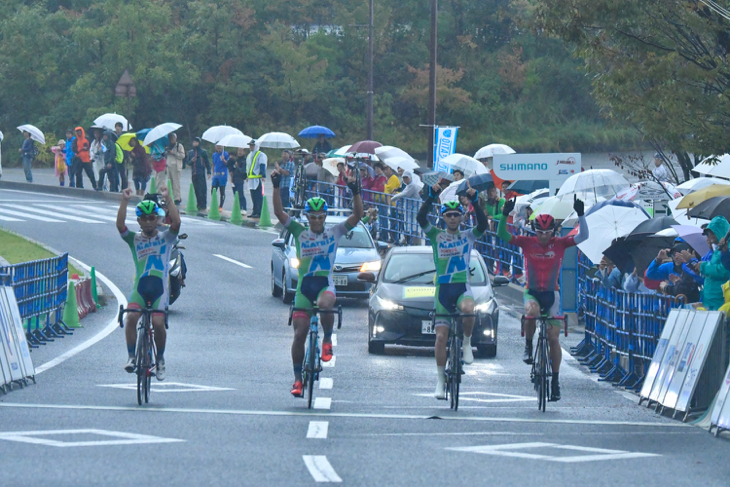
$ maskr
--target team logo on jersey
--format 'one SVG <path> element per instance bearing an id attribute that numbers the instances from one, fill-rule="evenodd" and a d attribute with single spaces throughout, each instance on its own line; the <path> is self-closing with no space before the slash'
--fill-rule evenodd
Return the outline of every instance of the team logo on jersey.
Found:
<path id="1" fill-rule="evenodd" d="M 543 254 L 534 254 L 534 257 L 537 258 L 551 259 L 555 258 L 556 255 L 554 251 L 550 251 Z"/>

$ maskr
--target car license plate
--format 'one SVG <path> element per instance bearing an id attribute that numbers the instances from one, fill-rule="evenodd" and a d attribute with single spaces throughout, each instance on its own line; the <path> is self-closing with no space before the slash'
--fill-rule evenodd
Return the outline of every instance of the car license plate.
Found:
<path id="1" fill-rule="evenodd" d="M 335 286 L 341 287 L 349 285 L 348 284 L 348 277 L 346 276 L 335 276 L 337 275 L 333 276 L 333 279 Z"/>
<path id="2" fill-rule="evenodd" d="M 435 331 L 432 320 L 422 320 L 422 334 L 435 334 Z"/>

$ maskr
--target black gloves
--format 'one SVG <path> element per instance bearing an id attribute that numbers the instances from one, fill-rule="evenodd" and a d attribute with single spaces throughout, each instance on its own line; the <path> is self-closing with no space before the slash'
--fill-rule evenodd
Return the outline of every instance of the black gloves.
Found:
<path id="1" fill-rule="evenodd" d="M 271 176 L 271 180 L 274 188 L 279 188 L 282 177 L 281 174 L 274 172 Z"/>
<path id="2" fill-rule="evenodd" d="M 582 217 L 584 214 L 584 202 L 581 200 L 576 197 L 578 196 L 574 196 L 574 203 L 573 208 L 578 216 L 578 217 Z"/>
<path id="3" fill-rule="evenodd" d="M 360 189 L 361 191 L 360 185 L 359 185 L 357 180 L 352 182 L 348 181 L 347 184 L 348 188 L 350 189 L 353 195 L 354 196 L 360 194 Z"/>
<path id="4" fill-rule="evenodd" d="M 438 199 L 438 197 L 442 190 L 439 185 L 439 189 L 438 191 L 434 191 L 433 186 L 429 187 L 428 196 L 430 199 L 434 200 Z"/>
<path id="5" fill-rule="evenodd" d="M 513 199 L 509 200 L 507 200 L 504 204 L 502 210 L 502 214 L 505 216 L 509 216 L 509 214 L 513 211 L 515 206 L 516 198 Z"/>

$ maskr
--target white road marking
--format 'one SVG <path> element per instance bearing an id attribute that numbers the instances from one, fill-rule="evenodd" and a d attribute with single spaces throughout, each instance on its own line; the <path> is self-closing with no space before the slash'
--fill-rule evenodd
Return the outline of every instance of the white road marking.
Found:
<path id="1" fill-rule="evenodd" d="M 21 217 L 24 219 L 38 220 L 39 221 L 61 223 L 65 223 L 65 221 L 57 219 L 44 217 L 36 215 L 28 214 L 27 212 L 23 212 L 15 211 L 3 208 L 0 208 L 0 214 L 4 214 L 14 216 Z"/>
<path id="2" fill-rule="evenodd" d="M 321 378 L 319 381 L 319 389 L 332 389 L 333 387 L 333 378 Z"/>
<path id="3" fill-rule="evenodd" d="M 231 391 L 236 389 L 219 387 L 189 384 L 173 382 L 156 382 L 152 384 L 151 390 L 155 392 L 167 393 L 178 392 L 208 392 Z M 128 390 L 136 390 L 137 386 L 136 383 L 128 383 L 124 384 L 96 385 L 99 387 L 114 388 Z"/>
<path id="4" fill-rule="evenodd" d="M 407 437 L 408 436 L 544 436 L 544 433 L 511 432 L 431 432 L 427 433 L 377 433 L 361 435 L 362 436 L 390 436 L 394 437 L 403 436 Z"/>
<path id="5" fill-rule="evenodd" d="M 329 410 L 331 407 L 332 399 L 330 398 L 320 397 L 316 397 L 313 406 L 314 409 Z"/>
<path id="6" fill-rule="evenodd" d="M 342 482 L 342 479 L 337 474 L 332 467 L 325 456 L 318 456 L 304 455 L 303 458 L 304 462 L 313 478 L 317 482 Z"/>
<path id="7" fill-rule="evenodd" d="M 58 447 L 100 446 L 157 443 L 183 442 L 184 440 L 168 438 L 164 438 L 148 435 L 93 429 L 78 429 L 74 430 L 58 430 L 38 431 L 10 432 L 0 433 L 0 440 L 12 441 Z M 37 436 L 62 435 L 74 435 L 72 434 L 91 435 L 98 435 L 104 437 L 118 438 L 113 440 L 81 441 L 62 441 L 45 438 L 40 438 Z"/>
<path id="8" fill-rule="evenodd" d="M 499 445 L 490 445 L 470 447 L 447 448 L 446 450 L 471 452 L 491 455 L 522 458 L 532 460 L 542 460 L 563 463 L 576 463 L 592 461 L 602 461 L 637 458 L 656 457 L 661 455 L 655 454 L 604 449 L 588 447 L 537 442 L 519 443 Z M 557 449 L 595 453 L 591 455 L 557 456 L 518 452 L 514 450 L 524 449 L 528 450 L 540 447 L 541 452 L 551 448 Z"/>
<path id="9" fill-rule="evenodd" d="M 35 374 L 37 375 L 65 361 L 99 342 L 119 327 L 116 314 L 110 323 L 96 335 L 57 357 L 35 368 Z M 126 308 L 128 303 L 126 298 L 119 288 L 110 280 L 97 270 L 96 277 L 110 289 L 114 295 L 117 301 L 117 305 L 121 305 Z M 91 268 L 77 259 L 70 257 L 73 260 L 82 268 L 90 272 Z"/>
<path id="10" fill-rule="evenodd" d="M 337 341 L 337 334 L 335 333 L 333 333 L 331 337 L 332 343 L 333 346 L 337 346 L 338 342 Z"/>
<path id="11" fill-rule="evenodd" d="M 221 259 L 232 263 L 239 266 L 250 269 L 253 267 L 243 263 L 227 257 L 219 254 L 212 254 L 215 256 Z"/>
<path id="12" fill-rule="evenodd" d="M 311 439 L 326 439 L 328 434 L 328 422 L 324 421 L 310 421 L 306 438 Z"/>
<path id="13" fill-rule="evenodd" d="M 485 403 L 523 402 L 534 401 L 534 397 L 505 394 L 481 392 L 460 392 L 459 397 L 461 401 L 469 401 Z M 413 395 L 424 397 L 433 398 L 433 393 L 421 393 Z M 471 396 L 490 396 L 495 398 L 484 399 L 477 397 L 469 397 Z"/>
<path id="14" fill-rule="evenodd" d="M 335 367 L 336 359 L 336 355 L 333 355 L 331 360 L 329 362 L 325 362 L 323 360 L 321 364 L 323 368 L 333 368 Z"/>
<path id="15" fill-rule="evenodd" d="M 72 208 L 70 205 L 64 206 L 55 205 L 47 204 L 37 204 L 34 206 L 44 207 L 57 210 L 60 217 L 63 214 L 70 214 L 82 216 L 91 216 L 92 218 L 99 219 L 107 221 L 116 221 L 116 216 L 109 214 L 102 214 L 98 211 L 85 210 L 76 208 Z"/>
<path id="16" fill-rule="evenodd" d="M 55 211 L 45 210 L 28 205 L 26 206 L 11 204 L 11 205 L 6 204 L 1 206 L 6 209 L 6 207 L 13 208 L 28 212 L 36 213 L 45 216 L 61 218 L 64 218 L 68 220 L 86 223 L 99 224 L 105 223 L 102 221 L 71 215 L 63 212 L 63 207 L 57 207 Z"/>
<path id="17" fill-rule="evenodd" d="M 7 216 L 1 216 L 0 214 L 0 221 L 4 221 L 17 222 L 24 221 L 24 220 Z"/>
<path id="18" fill-rule="evenodd" d="M 0 402 L 0 408 L 50 409 L 54 410 L 103 411 L 117 412 L 124 411 L 144 414 L 151 413 L 155 414 L 164 413 L 249 416 L 298 417 L 309 417 L 318 416 L 330 418 L 335 417 L 369 419 L 423 420 L 433 418 L 433 414 L 424 415 L 412 414 L 350 413 L 323 412 L 319 413 L 311 411 L 302 412 L 292 411 L 215 409 L 148 407 L 143 408 L 120 406 L 107 406 L 22 403 Z M 445 416 L 439 418 L 445 421 L 466 422 L 511 423 L 525 423 L 618 426 L 628 426 L 658 428 L 696 428 L 692 425 L 678 422 L 647 422 L 625 421 L 553 419 L 479 416 Z"/>
<path id="19" fill-rule="evenodd" d="M 33 191 L 15 190 L 7 189 L 3 189 L 3 192 L 7 192 L 20 193 L 31 195 L 35 197 L 39 196 L 38 192 Z M 53 195 L 54 198 L 67 199 L 74 199 L 78 200 L 81 198 L 72 196 Z"/>

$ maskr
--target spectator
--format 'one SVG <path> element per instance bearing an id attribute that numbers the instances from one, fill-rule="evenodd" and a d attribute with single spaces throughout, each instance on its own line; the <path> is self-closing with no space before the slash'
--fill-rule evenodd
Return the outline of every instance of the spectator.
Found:
<path id="1" fill-rule="evenodd" d="M 182 197 L 180 180 L 183 167 L 183 162 L 185 158 L 185 153 L 184 146 L 178 140 L 176 133 L 172 133 L 168 135 L 169 143 L 165 150 L 166 166 L 171 183 L 174 202 L 176 206 L 180 206 L 182 201 Z"/>
<path id="2" fill-rule="evenodd" d="M 188 163 L 191 167 L 192 181 L 196 197 L 197 208 L 199 212 L 207 209 L 207 190 L 206 175 L 210 179 L 212 175 L 207 151 L 200 146 L 201 139 L 197 136 L 192 143 L 192 148 L 188 155 Z"/>
<path id="3" fill-rule="evenodd" d="M 390 223 L 389 228 L 391 229 L 388 240 L 391 243 L 395 243 L 398 239 L 398 233 L 399 221 L 396 203 L 392 201 L 392 195 L 400 188 L 401 183 L 394 171 L 390 166 L 385 165 L 384 169 L 384 173 L 387 179 L 383 192 L 387 194 L 387 202 L 389 206 Z"/>
<path id="4" fill-rule="evenodd" d="M 32 163 L 36 155 L 36 151 L 33 140 L 31 138 L 31 134 L 27 131 L 22 131 L 25 139 L 19 152 L 22 154 L 22 164 L 27 183 L 33 183 L 32 168 Z"/>
<path id="5" fill-rule="evenodd" d="M 488 187 L 486 200 L 484 204 L 485 212 L 490 219 L 498 223 L 502 215 L 502 207 L 504 206 L 505 200 L 504 198 L 500 198 L 496 187 L 493 186 L 489 188 Z"/>
<path id="6" fill-rule="evenodd" d="M 94 174 L 100 175 L 99 176 L 100 181 L 95 185 L 94 189 L 97 191 L 102 191 L 104 181 L 102 178 L 101 171 L 106 167 L 105 160 L 106 148 L 103 142 L 103 129 L 96 127 L 92 127 L 94 137 L 90 145 L 90 156 L 92 161 Z"/>
<path id="7" fill-rule="evenodd" d="M 347 184 L 347 180 L 350 176 L 350 173 L 345 163 L 343 162 L 338 162 L 337 167 L 338 172 L 338 176 L 336 180 L 336 196 L 335 207 L 342 207 L 346 205 L 345 197 L 347 193 L 346 184 Z"/>
<path id="8" fill-rule="evenodd" d="M 458 169 L 453 169 L 453 173 L 454 181 L 459 181 L 464 179 L 464 174 L 462 170 Z"/>
<path id="9" fill-rule="evenodd" d="M 502 182 L 501 187 L 501 191 L 504 199 L 506 200 L 513 199 L 519 196 L 520 196 L 517 192 L 510 190 L 509 191 L 509 187 L 512 183 L 513 182 L 509 181 L 506 180 Z"/>
<path id="10" fill-rule="evenodd" d="M 235 156 L 231 156 L 228 161 L 227 166 L 232 186 L 232 190 L 234 197 L 238 193 L 239 199 L 240 209 L 245 212 L 247 208 L 247 203 L 244 191 L 244 184 L 246 180 L 246 149 L 239 147 Z M 282 189 L 282 200 L 284 193 Z"/>
<path id="11" fill-rule="evenodd" d="M 65 186 L 65 178 L 67 175 L 67 167 L 65 155 L 65 150 L 66 142 L 62 139 L 58 141 L 58 145 L 51 148 L 51 149 L 55 156 L 54 165 L 54 169 L 55 175 L 59 180 L 60 186 Z"/>
<path id="12" fill-rule="evenodd" d="M 75 139 L 72 129 L 67 129 L 66 132 L 65 148 L 64 152 L 66 160 L 67 170 L 69 178 L 69 187 L 75 187 L 75 168 L 73 165 L 74 156 L 73 147 L 73 143 Z"/>
<path id="13" fill-rule="evenodd" d="M 290 205 L 291 190 L 293 183 L 294 176 L 296 171 L 292 153 L 287 150 L 283 150 L 281 163 L 275 163 L 276 168 L 282 176 L 280 184 L 280 190 L 282 204 L 283 208 L 288 208 Z"/>
<path id="14" fill-rule="evenodd" d="M 405 229 L 407 234 L 403 243 L 410 245 L 412 240 L 412 236 L 417 234 L 417 228 L 414 222 L 421 202 L 416 203 L 406 199 L 419 199 L 419 193 L 424 184 L 410 171 L 403 171 L 403 182 L 406 186 L 402 191 L 391 198 L 391 203 L 399 204 L 405 214 L 405 218 L 400 219 L 404 222 L 409 222 Z"/>
<path id="15" fill-rule="evenodd" d="M 702 303 L 705 308 L 709 310 L 718 310 L 724 303 L 724 298 L 722 286 L 730 277 L 730 271 L 723 266 L 721 252 L 718 248 L 718 242 L 730 229 L 730 224 L 724 216 L 715 216 L 703 231 L 711 250 L 702 258 L 702 262 L 692 262 L 687 264 L 696 272 L 698 271 L 704 280 L 702 294 Z"/>
<path id="16" fill-rule="evenodd" d="M 655 168 L 651 171 L 656 181 L 665 182 L 669 180 L 668 172 L 666 168 L 663 163 L 663 159 L 659 153 L 655 153 L 654 158 L 654 162 Z"/>
<path id="17" fill-rule="evenodd" d="M 219 210 L 222 210 L 225 199 L 225 189 L 228 178 L 228 172 L 227 165 L 230 155 L 224 150 L 223 146 L 215 145 L 215 151 L 212 157 L 213 161 L 213 175 L 211 189 L 211 196 L 217 188 L 219 200 L 218 202 Z"/>
<path id="18" fill-rule="evenodd" d="M 317 167 L 317 192 L 327 201 L 329 205 L 334 205 L 331 196 L 333 193 L 333 186 L 335 182 L 335 178 L 328 170 L 323 167 L 323 160 L 320 158 L 315 158 L 315 163 Z"/>
<path id="19" fill-rule="evenodd" d="M 148 155 L 137 139 L 133 137 L 130 139 L 129 143 L 132 148 L 131 154 L 133 182 L 137 196 L 143 197 L 145 193 L 147 183 L 150 179 L 152 169 L 150 164 Z"/>
<path id="20" fill-rule="evenodd" d="M 662 281 L 659 288 L 663 293 L 674 296 L 685 295 L 687 303 L 694 303 L 700 301 L 700 295 L 698 286 L 693 277 L 682 268 L 684 261 L 681 251 L 691 248 L 683 240 L 677 239 L 672 249 L 665 249 L 660 251 L 656 259 L 652 261 L 647 270 L 646 275 L 649 279 Z M 663 261 L 671 259 L 668 263 Z"/>
<path id="21" fill-rule="evenodd" d="M 157 190 L 158 190 L 167 184 L 167 172 L 166 168 L 167 162 L 165 156 L 166 145 L 169 141 L 168 137 L 163 137 L 156 140 L 149 144 L 150 152 L 150 157 L 152 161 L 152 168 L 155 172 L 155 185 Z"/>
<path id="22" fill-rule="evenodd" d="M 108 177 L 109 181 L 109 187 L 110 191 L 116 191 L 117 183 L 116 150 L 115 143 L 113 146 L 110 138 L 111 132 L 107 131 L 103 134 L 101 143 L 102 147 L 102 169 L 99 170 L 99 179 L 97 189 L 99 192 L 103 189 L 105 177 Z"/>
<path id="23" fill-rule="evenodd" d="M 387 179 L 384 173 L 384 164 L 377 162 L 374 166 L 375 175 L 373 179 L 371 187 L 371 191 L 379 193 L 383 193 Z M 374 201 L 379 203 L 385 200 L 381 195 L 374 195 Z"/>
<path id="24" fill-rule="evenodd" d="M 125 153 L 120 145 L 117 141 L 116 133 L 110 133 L 109 138 L 111 142 L 111 150 L 113 162 L 115 168 L 116 176 L 114 183 L 110 189 L 111 191 L 116 192 L 125 190 L 127 185 L 126 177 L 127 179 L 125 164 Z"/>
<path id="25" fill-rule="evenodd" d="M 361 183 L 363 191 L 363 202 L 372 202 L 372 196 L 371 192 L 374 179 L 369 175 L 368 166 L 364 164 L 360 164 L 360 175 Z"/>
<path id="26" fill-rule="evenodd" d="M 96 181 L 93 169 L 89 150 L 90 144 L 86 137 L 83 127 L 78 126 L 75 130 L 76 136 L 72 148 L 75 158 L 73 162 L 76 181 L 76 188 L 83 188 L 83 173 L 85 172 L 90 181 L 93 188 L 96 188 Z"/>
<path id="27" fill-rule="evenodd" d="M 622 284 L 623 276 L 621 272 L 610 259 L 604 256 L 599 265 L 599 269 L 596 275 L 601 280 L 604 287 L 607 288 L 622 289 Z"/>
<path id="28" fill-rule="evenodd" d="M 267 158 L 266 154 L 259 150 L 256 145 L 256 141 L 252 139 L 249 143 L 249 153 L 246 159 L 246 171 L 253 209 L 249 217 L 254 218 L 260 218 L 263 204 L 263 186 L 265 183 L 267 162 Z"/>
<path id="29" fill-rule="evenodd" d="M 632 273 L 626 275 L 623 286 L 624 291 L 634 293 L 649 293 L 654 292 L 648 288 L 644 284 L 644 280 L 642 275 L 641 277 L 635 267 Z"/>
<path id="30" fill-rule="evenodd" d="M 121 163 L 119 160 L 119 155 L 117 152 L 116 158 L 118 166 L 117 167 L 117 171 L 120 183 L 120 190 L 123 190 L 127 188 L 129 184 L 127 166 L 129 156 L 127 152 L 125 151 L 117 144 L 117 151 L 121 150 L 121 156 L 122 154 Z M 120 121 L 115 123 L 114 139 L 116 143 L 123 132 L 123 125 Z"/>
<path id="31" fill-rule="evenodd" d="M 318 154 L 326 154 L 333 150 L 331 145 L 324 135 L 319 135 L 317 142 L 313 148 L 312 152 L 315 156 L 315 159 L 319 159 Z"/>

